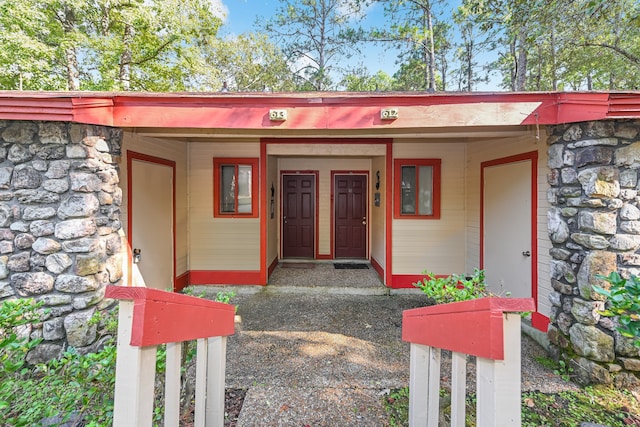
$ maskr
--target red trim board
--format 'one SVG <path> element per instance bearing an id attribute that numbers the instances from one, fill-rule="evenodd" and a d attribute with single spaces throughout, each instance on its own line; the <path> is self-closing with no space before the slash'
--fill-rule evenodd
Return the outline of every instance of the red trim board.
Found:
<path id="1" fill-rule="evenodd" d="M 187 271 L 176 278 L 175 283 L 174 291 L 176 292 L 180 292 L 185 288 L 189 286 L 190 282 L 189 276 L 189 271 Z"/>
<path id="2" fill-rule="evenodd" d="M 393 145 L 391 141 L 386 143 L 386 190 L 385 198 L 386 202 L 385 228 L 385 272 L 386 276 L 384 281 L 386 286 L 393 287 L 393 282 L 392 267 L 393 263 L 392 248 L 393 226 Z"/>
<path id="3" fill-rule="evenodd" d="M 485 168 L 524 161 L 531 161 L 530 175 L 531 185 L 530 191 L 531 207 L 531 233 L 530 237 L 531 241 L 531 294 L 535 304 L 536 310 L 538 306 L 538 240 L 537 236 L 538 180 L 538 151 L 529 152 L 492 160 L 481 163 L 480 196 L 480 268 L 484 269 L 484 192 Z M 536 321 L 536 324 L 542 326 L 542 323 Z"/>
<path id="4" fill-rule="evenodd" d="M 315 198 L 314 202 L 315 206 L 314 219 L 314 259 L 321 259 L 319 253 L 319 170 L 280 170 L 280 181 L 279 185 L 282 190 L 284 175 L 292 175 L 299 176 L 310 175 L 314 176 L 314 188 Z M 282 259 L 283 230 L 282 223 L 282 218 L 279 218 L 280 224 L 280 256 Z M 282 216 L 283 208 L 283 191 L 280 191 L 280 216 Z"/>
<path id="5" fill-rule="evenodd" d="M 335 259 L 335 183 L 335 178 L 339 175 L 364 175 L 366 178 L 366 189 L 365 194 L 367 198 L 366 202 L 367 216 L 366 245 L 365 254 L 365 258 L 369 259 L 370 251 L 370 214 L 371 216 L 370 207 L 370 199 L 369 194 L 370 188 L 369 171 L 365 170 L 357 171 L 352 171 L 330 170 L 331 180 L 330 203 L 330 243 L 331 259 Z"/>
<path id="6" fill-rule="evenodd" d="M 190 270 L 190 285 L 266 285 L 266 281 L 262 281 L 262 270 Z"/>
<path id="7" fill-rule="evenodd" d="M 532 298 L 500 298 L 490 297 L 479 299 L 418 308 L 404 311 L 403 318 L 402 339 L 407 342 L 435 347 L 457 352 L 495 360 L 504 360 L 503 313 L 510 312 L 527 312 L 536 309 Z"/>
<path id="8" fill-rule="evenodd" d="M 133 287 L 107 286 L 105 296 L 113 299 L 134 301 L 131 337 L 130 345 L 142 347 L 219 336 L 226 336 L 234 334 L 234 325 L 235 309 L 233 305 L 225 304 L 191 296 L 143 287 Z"/>
<path id="9" fill-rule="evenodd" d="M 133 197 L 132 183 L 133 185 L 132 166 L 134 160 L 157 164 L 167 166 L 172 168 L 172 210 L 173 234 L 172 239 L 173 251 L 173 273 L 174 291 L 177 287 L 176 280 L 176 186 L 176 162 L 158 157 L 137 152 L 131 150 L 127 150 L 127 231 L 128 253 L 128 263 L 127 282 L 131 287 L 132 279 L 132 250 L 131 246 L 132 232 L 132 223 L 133 211 L 132 207 Z"/>
<path id="10" fill-rule="evenodd" d="M 267 194 L 267 156 L 266 143 L 262 142 L 260 144 L 259 174 L 260 180 L 259 186 L 260 208 L 260 254 L 260 279 L 259 283 L 263 285 L 267 284 L 270 272 L 268 270 L 267 261 L 267 223 L 269 216 L 268 202 L 269 198 Z"/>
<path id="11" fill-rule="evenodd" d="M 372 256 L 370 260 L 372 266 L 382 281 L 384 282 L 384 269 L 378 261 Z"/>

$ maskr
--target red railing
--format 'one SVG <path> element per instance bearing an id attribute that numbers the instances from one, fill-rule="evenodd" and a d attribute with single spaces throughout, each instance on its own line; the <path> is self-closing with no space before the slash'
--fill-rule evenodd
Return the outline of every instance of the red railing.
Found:
<path id="1" fill-rule="evenodd" d="M 520 312 L 535 311 L 534 299 L 498 298 L 484 298 L 475 300 L 425 307 L 404 311 L 402 339 L 410 343 L 409 427 L 438 427 L 439 417 L 441 348 L 452 352 L 451 395 L 451 427 L 465 426 L 466 376 L 466 355 L 476 356 L 476 418 L 478 427 L 521 426 L 521 347 Z"/>
<path id="2" fill-rule="evenodd" d="M 108 286 L 106 292 L 106 297 L 120 300 L 117 350 L 114 419 L 113 426 L 118 427 L 133 426 L 140 427 L 151 426 L 153 413 L 156 357 L 156 347 L 166 343 L 165 411 L 164 426 L 178 426 L 180 417 L 181 364 L 182 360 L 181 350 L 183 341 L 197 340 L 195 426 L 222 427 L 224 422 L 225 369 L 226 361 L 226 338 L 234 333 L 234 320 L 235 308 L 230 305 L 179 294 L 142 287 Z"/>

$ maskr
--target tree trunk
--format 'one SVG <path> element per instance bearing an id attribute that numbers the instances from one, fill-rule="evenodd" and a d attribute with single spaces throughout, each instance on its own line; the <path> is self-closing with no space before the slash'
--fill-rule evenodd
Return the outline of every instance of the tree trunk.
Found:
<path id="1" fill-rule="evenodd" d="M 131 75 L 131 62 L 132 58 L 131 45 L 133 40 L 134 32 L 133 26 L 127 23 L 125 25 L 123 37 L 123 51 L 121 54 L 119 75 L 119 79 L 122 90 L 126 91 L 130 91 Z"/>
<path id="2" fill-rule="evenodd" d="M 466 57 L 467 61 L 467 92 L 471 92 L 473 87 L 472 83 L 473 79 L 473 65 L 472 67 L 473 61 L 473 41 L 469 38 L 468 42 L 466 47 L 467 51 Z"/>
<path id="3" fill-rule="evenodd" d="M 72 91 L 76 91 L 80 90 L 78 64 L 76 50 L 72 47 L 68 47 L 65 51 L 66 64 L 67 72 L 67 80 L 68 90 Z"/>
<path id="4" fill-rule="evenodd" d="M 510 83 L 510 91 L 516 91 L 517 89 L 516 78 L 518 69 L 518 65 L 516 55 L 516 41 L 515 39 L 510 42 L 510 52 L 512 61 L 512 67 L 510 71 L 511 76 Z"/>
<path id="5" fill-rule="evenodd" d="M 555 24 L 552 24 L 550 41 L 551 57 L 551 68 L 552 90 L 557 91 L 558 80 L 557 75 L 557 66 L 556 47 L 555 28 Z"/>
<path id="6" fill-rule="evenodd" d="M 527 62 L 526 39 L 526 30 L 524 26 L 519 29 L 518 40 L 516 74 L 516 91 L 526 91 Z"/>
<path id="7" fill-rule="evenodd" d="M 427 23 L 429 39 L 430 46 L 429 49 L 429 74 L 428 91 L 435 91 L 435 45 L 434 38 L 432 21 L 431 8 L 429 3 L 427 3 Z"/>
<path id="8" fill-rule="evenodd" d="M 64 7 L 62 22 L 63 28 L 67 39 L 65 51 L 65 64 L 67 72 L 67 82 L 68 90 L 72 91 L 76 91 L 80 89 L 79 84 L 79 77 L 78 62 L 76 50 L 72 37 L 67 37 L 72 35 L 75 29 L 76 19 L 73 9 L 68 7 Z"/>

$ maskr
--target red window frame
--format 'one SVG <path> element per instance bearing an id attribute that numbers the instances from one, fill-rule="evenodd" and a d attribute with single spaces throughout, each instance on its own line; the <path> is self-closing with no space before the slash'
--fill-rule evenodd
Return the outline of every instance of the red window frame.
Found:
<path id="1" fill-rule="evenodd" d="M 259 207 L 259 158 L 213 158 L 213 185 L 214 217 L 235 218 L 257 218 Z M 251 166 L 251 213 L 245 213 L 237 212 L 238 204 L 238 186 L 236 186 L 235 203 L 236 212 L 221 212 L 221 202 L 220 198 L 221 194 L 219 186 L 221 179 L 221 166 L 234 166 L 236 171 L 236 183 L 238 174 L 238 166 Z"/>
<path id="2" fill-rule="evenodd" d="M 441 159 L 394 159 L 394 219 L 440 219 L 441 215 Z M 414 214 L 405 214 L 401 213 L 402 176 L 402 166 L 415 166 L 417 172 L 420 166 L 428 166 L 432 167 L 432 189 L 433 205 L 432 214 L 428 215 Z M 419 199 L 416 193 L 416 202 Z M 416 192 L 420 189 L 416 186 Z"/>

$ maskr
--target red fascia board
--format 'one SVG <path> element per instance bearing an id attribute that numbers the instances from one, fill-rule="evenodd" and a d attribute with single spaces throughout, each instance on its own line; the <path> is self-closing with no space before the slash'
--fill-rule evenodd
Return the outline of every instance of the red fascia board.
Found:
<path id="1" fill-rule="evenodd" d="M 0 119 L 13 120 L 63 121 L 72 121 L 73 117 L 73 107 L 70 99 L 48 98 L 33 99 L 29 98 L 4 97 L 0 96 Z"/>
<path id="2" fill-rule="evenodd" d="M 403 322 L 402 339 L 407 342 L 429 346 L 495 360 L 503 360 L 504 356 L 503 327 L 503 312 L 526 312 L 535 310 L 534 300 L 530 298 L 495 298 L 491 297 L 474 300 L 425 307 L 403 311 Z"/>
<path id="3" fill-rule="evenodd" d="M 317 129 L 328 128 L 339 129 L 377 127 L 405 127 L 409 125 L 402 120 L 408 116 L 402 113 L 399 120 L 380 122 L 378 109 L 386 107 L 411 107 L 412 123 L 431 106 L 491 104 L 541 103 L 535 111 L 523 113 L 522 125 L 549 125 L 612 118 L 640 118 L 640 92 L 587 92 L 465 93 L 461 94 L 447 93 L 387 93 L 383 94 L 345 93 L 220 94 L 130 93 L 86 92 L 32 92 L 0 91 L 0 119 L 69 121 L 123 127 L 164 127 L 292 129 L 311 128 Z M 273 108 L 304 109 L 305 114 L 284 123 L 268 121 L 268 110 Z M 464 122 L 458 123 L 454 113 L 451 118 L 447 112 L 439 121 L 443 127 L 449 124 L 467 126 Z M 500 125 L 499 111 L 491 125 Z"/>
<path id="4" fill-rule="evenodd" d="M 114 126 L 114 108 L 113 110 L 114 103 L 112 98 L 99 98 L 87 97 L 85 98 L 72 98 L 73 110 L 73 121 L 79 123 L 83 123 L 108 126 Z"/>
<path id="5" fill-rule="evenodd" d="M 608 118 L 640 118 L 640 93 L 632 94 L 620 94 L 614 93 L 610 95 Z"/>
<path id="6" fill-rule="evenodd" d="M 143 347 L 173 342 L 179 342 L 203 338 L 232 335 L 234 331 L 235 306 L 230 305 L 185 295 L 141 287 L 107 286 L 105 297 L 121 300 L 129 300 L 134 302 L 134 308 L 131 337 L 131 345 Z"/>
<path id="7" fill-rule="evenodd" d="M 540 106 L 521 123 L 524 125 L 550 125 L 588 121 L 602 120 L 607 118 L 607 114 L 609 107 L 609 94 L 602 92 L 571 92 L 569 93 L 563 92 L 561 93 L 553 93 L 552 98 L 544 97 Z"/>

